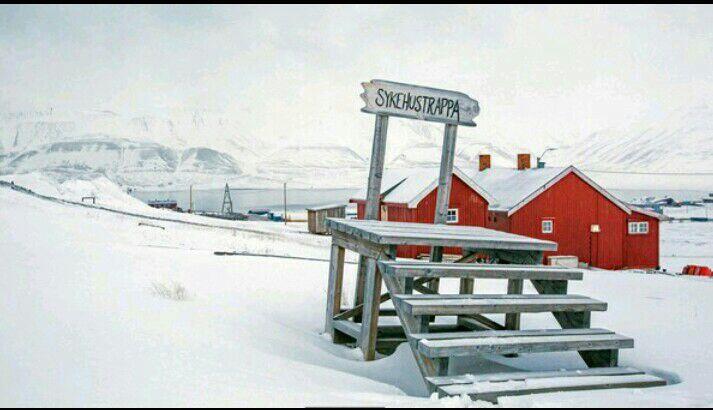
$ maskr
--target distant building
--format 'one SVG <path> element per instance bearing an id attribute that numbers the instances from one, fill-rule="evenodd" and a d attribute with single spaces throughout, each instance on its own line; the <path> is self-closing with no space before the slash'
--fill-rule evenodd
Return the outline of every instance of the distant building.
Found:
<path id="1" fill-rule="evenodd" d="M 332 234 L 326 224 L 327 218 L 346 218 L 346 204 L 334 204 L 330 205 L 308 208 L 307 207 L 308 231 L 314 234 Z"/>
<path id="2" fill-rule="evenodd" d="M 382 201 L 380 209 L 380 219 L 390 221 L 429 223 L 434 221 L 439 168 L 404 169 L 389 169 L 385 170 L 382 181 Z M 488 212 L 488 203 L 494 199 L 456 166 L 453 176 L 447 217 L 449 224 L 472 226 L 486 226 Z M 415 258 L 430 252 L 430 248 L 421 246 L 403 246 L 398 248 L 397 257 Z M 365 212 L 365 201 L 366 191 L 362 191 L 350 202 L 357 203 L 357 219 L 363 219 Z M 458 249 L 446 248 L 444 253 L 459 253 Z"/>
<path id="3" fill-rule="evenodd" d="M 575 167 L 558 168 L 548 167 L 530 169 L 530 157 L 526 154 L 519 154 L 516 168 L 492 168 L 488 155 L 481 155 L 478 167 L 466 172 L 454 167 L 453 183 L 448 212 L 449 223 L 484 227 L 557 242 L 559 246 L 557 253 L 547 253 L 545 257 L 552 255 L 571 255 L 592 266 L 607 269 L 642 268 L 657 268 L 659 264 L 659 223 L 663 216 L 652 211 L 628 206 L 598 185 Z M 382 182 L 382 201 L 380 219 L 392 221 L 432 223 L 435 208 L 438 168 L 411 170 L 386 170 Z M 428 252 L 427 247 L 398 249 L 399 257 L 415 257 Z M 351 201 L 358 203 L 358 218 L 364 217 L 364 193 Z M 456 253 L 458 249 L 446 249 L 446 253 Z"/>
<path id="4" fill-rule="evenodd" d="M 180 211 L 180 208 L 179 208 L 176 200 L 166 199 L 168 200 L 154 200 L 148 201 L 148 205 L 151 207 L 161 209 L 169 209 L 177 211 Z"/>
<path id="5" fill-rule="evenodd" d="M 556 168 L 552 167 L 531 169 L 525 158 L 516 169 L 506 168 L 488 168 L 470 173 L 473 179 L 497 199 L 497 203 L 490 205 L 487 227 L 536 238 L 551 240 L 558 243 L 558 251 L 553 254 L 577 256 L 580 261 L 596 267 L 607 269 L 640 268 L 655 268 L 659 266 L 659 221 L 662 216 L 653 212 L 628 206 L 597 184 L 575 167 Z"/>

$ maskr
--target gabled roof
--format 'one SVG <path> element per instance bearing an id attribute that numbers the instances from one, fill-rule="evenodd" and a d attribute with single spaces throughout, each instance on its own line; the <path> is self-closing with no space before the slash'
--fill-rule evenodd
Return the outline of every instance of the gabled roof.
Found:
<path id="1" fill-rule="evenodd" d="M 410 208 L 416 208 L 419 202 L 424 199 L 427 195 L 437 188 L 440 171 L 439 167 L 426 167 L 422 168 L 396 169 L 385 169 L 382 178 L 382 182 L 381 193 L 383 202 L 405 204 Z M 453 174 L 459 178 L 467 185 L 480 195 L 490 204 L 496 202 L 491 194 L 476 183 L 464 172 L 454 165 Z M 355 197 L 357 200 L 366 198 L 366 189 L 362 189 Z"/>
<path id="2" fill-rule="evenodd" d="M 490 209 L 497 211 L 507 211 L 509 217 L 533 200 L 543 192 L 568 175 L 574 173 L 589 185 L 625 212 L 631 215 L 631 209 L 600 186 L 575 167 L 571 166 L 566 168 L 550 167 L 521 170 L 506 168 L 492 168 L 482 171 L 472 170 L 469 175 L 473 181 L 484 188 L 496 198 L 496 204 L 490 203 Z"/>
<path id="3" fill-rule="evenodd" d="M 634 213 L 635 212 L 655 218 L 661 221 L 667 221 L 671 220 L 671 218 L 663 214 L 654 211 L 650 209 L 645 208 L 632 205 L 628 205 Z"/>

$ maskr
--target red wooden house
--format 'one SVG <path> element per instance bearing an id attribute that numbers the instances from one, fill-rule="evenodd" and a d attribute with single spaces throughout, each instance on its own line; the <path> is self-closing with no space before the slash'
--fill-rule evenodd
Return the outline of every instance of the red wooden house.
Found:
<path id="1" fill-rule="evenodd" d="M 554 255 L 571 255 L 592 266 L 607 269 L 642 268 L 655 268 L 659 266 L 659 222 L 662 216 L 652 212 L 632 207 L 619 200 L 573 166 L 562 168 L 547 167 L 533 169 L 529 167 L 529 155 L 518 155 L 518 168 L 490 168 L 489 156 L 481 156 L 479 168 L 466 172 L 455 168 L 449 208 L 449 222 L 464 225 L 481 226 L 531 237 L 556 241 L 560 247 Z M 437 187 L 438 168 L 410 171 L 386 169 L 382 187 L 381 220 L 432 223 Z M 412 248 L 398 250 L 399 257 L 415 257 L 428 252 L 428 248 Z M 359 219 L 364 215 L 363 200 L 357 199 Z M 446 249 L 446 253 L 458 251 Z"/>
<path id="2" fill-rule="evenodd" d="M 434 219 L 439 168 L 420 168 L 418 169 L 389 169 L 385 170 L 382 180 L 380 219 L 390 221 L 433 223 Z M 494 201 L 492 197 L 475 183 L 461 170 L 455 166 L 452 181 L 447 219 L 449 224 L 476 226 L 486 226 L 488 212 L 488 203 Z M 428 247 L 406 246 L 400 246 L 396 252 L 399 257 L 415 258 L 430 251 Z M 366 192 L 364 191 L 349 202 L 357 203 L 357 210 L 358 218 L 363 219 L 365 212 L 365 200 Z M 445 248 L 444 253 L 460 253 L 457 249 Z"/>
<path id="3" fill-rule="evenodd" d="M 559 246 L 556 255 L 572 255 L 591 266 L 607 269 L 642 268 L 655 268 L 659 266 L 659 215 L 632 207 L 619 200 L 573 166 L 562 168 L 529 168 L 529 156 L 521 154 L 517 169 L 480 167 L 482 169 L 470 173 L 471 178 L 495 197 L 497 202 L 490 204 L 487 227 L 536 238 L 548 239 L 557 242 Z"/>

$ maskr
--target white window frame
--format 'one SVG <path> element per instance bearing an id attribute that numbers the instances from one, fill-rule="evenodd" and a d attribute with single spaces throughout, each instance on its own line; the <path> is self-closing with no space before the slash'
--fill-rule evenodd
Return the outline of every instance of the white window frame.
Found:
<path id="1" fill-rule="evenodd" d="M 649 234 L 649 222 L 635 221 L 637 222 L 628 222 L 628 231 L 629 235 L 645 235 Z"/>
<path id="2" fill-rule="evenodd" d="M 446 217 L 446 223 L 449 224 L 457 224 L 459 221 L 459 212 L 458 208 L 450 208 L 447 210 Z"/>
<path id="3" fill-rule="evenodd" d="M 554 232 L 554 220 L 550 219 L 543 219 L 541 225 L 541 232 L 544 234 L 553 234 Z M 549 225 L 549 229 L 545 227 Z"/>

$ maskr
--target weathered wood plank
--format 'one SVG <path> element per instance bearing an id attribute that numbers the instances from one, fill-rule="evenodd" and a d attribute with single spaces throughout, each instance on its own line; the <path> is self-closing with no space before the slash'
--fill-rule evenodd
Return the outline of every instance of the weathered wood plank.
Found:
<path id="1" fill-rule="evenodd" d="M 395 296 L 402 299 L 435 300 L 471 299 L 539 299 L 544 298 L 560 300 L 561 299 L 589 299 L 589 297 L 582 295 L 571 294 L 553 295 L 547 294 L 543 295 L 537 294 L 524 294 L 518 295 L 496 294 L 414 294 L 399 294 Z"/>
<path id="2" fill-rule="evenodd" d="M 325 332 L 331 335 L 334 341 L 333 317 L 341 311 L 341 303 L 343 283 L 345 249 L 333 243 L 331 249 L 328 288 L 326 313 L 325 324 Z"/>
<path id="3" fill-rule="evenodd" d="M 520 321 L 521 317 L 519 313 L 510 313 L 505 315 L 505 325 L 506 329 L 511 330 L 518 330 L 520 327 Z M 508 284 L 507 293 L 510 295 L 518 295 L 522 294 L 523 290 L 524 281 L 521 279 L 509 279 Z"/>
<path id="4" fill-rule="evenodd" d="M 605 329 L 596 328 L 592 329 L 544 329 L 522 330 L 492 330 L 476 331 L 454 332 L 428 333 L 415 334 L 411 335 L 414 339 L 443 340 L 468 339 L 489 338 L 535 337 L 542 336 L 566 336 L 589 335 L 613 335 L 615 332 Z"/>
<path id="5" fill-rule="evenodd" d="M 460 384 L 438 387 L 439 396 L 457 396 L 465 394 L 476 400 L 489 401 L 495 403 L 499 397 L 538 394 L 553 392 L 559 392 L 589 390 L 598 390 L 624 388 L 642 388 L 662 386 L 666 386 L 666 381 L 655 376 L 643 374 L 636 375 L 591 376 L 575 377 L 560 377 L 528 379 L 527 381 L 499 383 L 469 384 L 471 385 Z"/>
<path id="6" fill-rule="evenodd" d="M 457 323 L 462 326 L 471 330 L 504 330 L 504 326 L 484 316 L 480 315 L 459 315 L 457 319 Z"/>
<path id="7" fill-rule="evenodd" d="M 374 133 L 372 144 L 371 160 L 368 180 L 367 193 L 364 218 L 367 220 L 378 220 L 379 214 L 381 187 L 381 182 L 383 174 L 388 124 L 388 116 L 382 115 L 376 115 Z M 355 291 L 355 305 L 362 304 L 364 299 L 365 285 L 367 270 L 367 254 L 360 252 Z M 359 313 L 354 319 L 358 321 L 362 320 Z M 377 258 L 379 256 L 369 255 L 373 258 Z"/>
<path id="8" fill-rule="evenodd" d="M 357 343 L 359 343 L 361 335 L 361 325 L 357 323 L 346 320 L 334 320 L 333 325 L 334 329 L 339 331 L 347 335 L 356 340 Z"/>
<path id="9" fill-rule="evenodd" d="M 365 91 L 360 95 L 365 104 L 361 111 L 381 115 L 389 115 L 417 120 L 437 122 L 456 125 L 475 126 L 473 118 L 478 115 L 480 110 L 478 102 L 463 93 L 459 92 L 375 79 L 368 82 L 361 83 Z M 404 100 L 397 96 L 408 94 L 414 102 L 418 100 L 417 104 L 404 104 Z"/>
<path id="10" fill-rule="evenodd" d="M 334 320 L 344 320 L 352 318 L 360 317 L 363 311 L 364 307 L 363 303 L 354 307 L 354 308 L 343 311 L 334 317 Z M 380 296 L 379 301 L 380 304 L 387 301 L 392 298 L 389 293 L 385 293 Z"/>
<path id="11" fill-rule="evenodd" d="M 447 223 L 447 213 L 450 197 L 455 150 L 457 131 L 457 125 L 447 124 L 445 127 L 442 147 L 442 151 L 437 191 L 434 220 L 434 224 L 443 225 Z M 442 262 L 443 258 L 443 247 L 439 246 L 435 246 L 431 249 L 430 258 L 430 262 Z M 439 278 L 427 285 L 430 289 L 437 293 L 439 289 Z"/>
<path id="12" fill-rule="evenodd" d="M 529 372 L 529 371 L 505 373 L 496 373 L 472 375 L 462 375 L 428 378 L 427 381 L 432 385 L 437 387 L 462 384 L 466 385 L 475 383 L 492 382 L 500 382 L 530 380 L 539 378 L 572 377 L 636 375 L 646 374 L 643 371 L 629 367 L 615 367 L 613 368 L 602 368 L 573 370 L 541 371 Z"/>
<path id="13" fill-rule="evenodd" d="M 379 314 L 379 310 L 382 280 L 381 274 L 374 259 L 369 258 L 367 262 L 367 271 L 365 285 L 365 290 L 362 327 L 361 326 L 360 346 L 365 360 L 370 361 L 375 359 L 375 352 Z"/>
<path id="14" fill-rule="evenodd" d="M 445 277 L 491 279 L 562 280 L 581 280 L 584 274 L 581 270 L 572 269 L 552 268 L 537 266 L 489 265 L 452 263 L 392 263 L 380 260 L 380 266 L 384 275 L 394 275 L 398 277 Z"/>
<path id="15" fill-rule="evenodd" d="M 332 232 L 332 239 L 333 243 L 344 248 L 357 253 L 364 257 L 374 259 L 382 258 L 386 247 L 382 245 L 378 245 L 341 232 Z"/>
<path id="16" fill-rule="evenodd" d="M 534 269 L 538 269 L 552 271 L 571 271 L 583 273 L 583 269 L 577 269 L 554 265 L 520 264 L 498 264 L 473 262 L 471 258 L 475 256 L 471 254 L 470 255 L 464 256 L 453 262 L 445 262 L 431 265 L 434 267 L 451 267 L 456 268 L 461 267 L 466 268 L 476 266 L 474 267 L 493 268 L 521 268 L 525 269 L 529 268 Z M 413 266 L 417 267 L 422 266 L 429 266 L 430 262 L 419 260 L 407 260 L 386 261 L 382 261 L 388 266 L 409 268 L 409 266 Z"/>
<path id="17" fill-rule="evenodd" d="M 614 350 L 634 347 L 634 339 L 614 334 L 602 335 L 549 336 L 516 337 L 502 338 L 481 338 L 446 340 L 433 340 L 423 339 L 418 344 L 419 351 L 428 357 L 470 356 L 480 354 L 512 354 L 572 351 L 589 351 Z"/>
<path id="18" fill-rule="evenodd" d="M 452 246 L 465 248 L 488 249 L 504 249 L 534 251 L 553 251 L 557 249 L 556 243 L 478 227 L 470 227 L 450 225 L 440 225 L 377 221 L 329 219 L 328 224 L 331 230 L 345 232 L 369 241 L 381 244 L 396 245 Z"/>
<path id="19" fill-rule="evenodd" d="M 357 271 L 357 275 L 355 283 L 354 298 L 354 304 L 355 308 L 359 306 L 363 306 L 365 288 L 366 274 L 366 267 L 367 257 L 363 255 L 359 255 L 358 262 Z M 361 309 L 353 316 L 355 322 L 361 322 L 362 319 L 361 314 Z"/>
<path id="20" fill-rule="evenodd" d="M 410 234 L 406 235 L 382 235 L 377 242 L 382 244 L 435 246 L 465 248 L 468 247 L 476 247 L 484 249 L 500 249 L 526 251 L 537 250 L 556 250 L 554 246 L 523 241 L 503 239 L 467 238 L 454 238 L 454 236 L 447 234 Z"/>
<path id="21" fill-rule="evenodd" d="M 398 297 L 399 301 L 403 306 L 404 312 L 416 316 L 426 315 L 445 316 L 475 314 L 532 313 L 601 311 L 606 311 L 607 303 L 592 299 L 579 297 L 569 298 L 549 298 L 545 296 L 535 297 L 506 297 L 510 296 L 526 296 L 524 295 L 503 295 L 492 298 L 474 297 L 470 298 L 462 297 L 457 299 L 449 298 L 421 299 L 405 297 Z"/>

